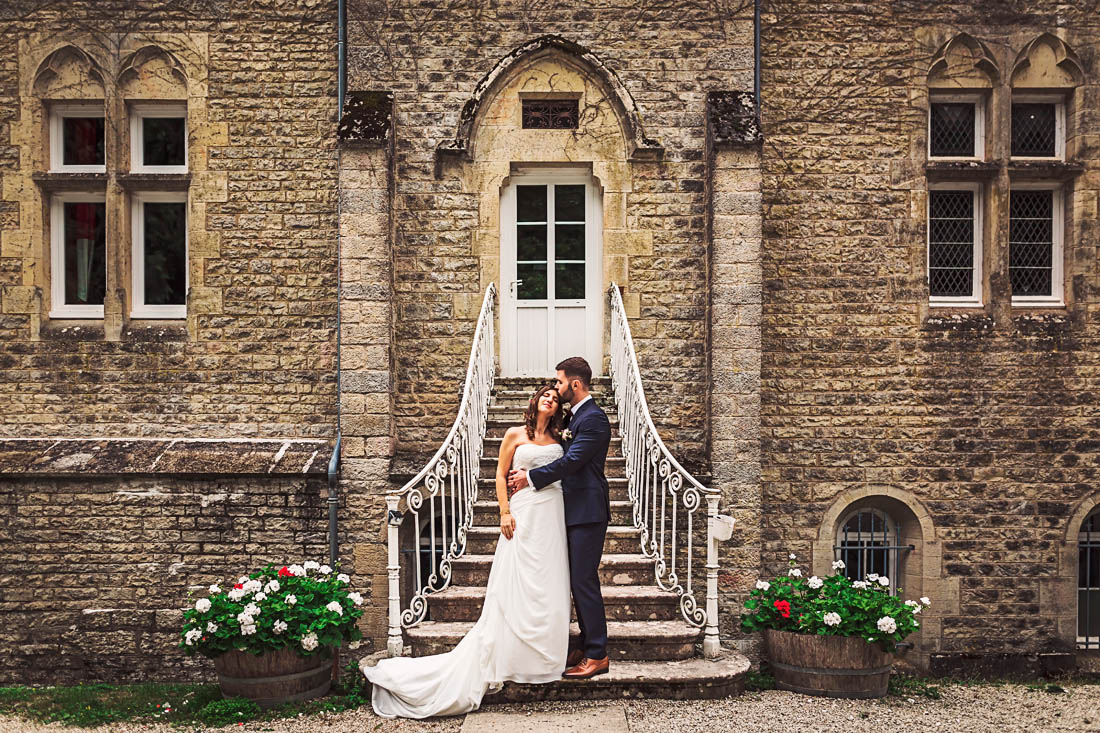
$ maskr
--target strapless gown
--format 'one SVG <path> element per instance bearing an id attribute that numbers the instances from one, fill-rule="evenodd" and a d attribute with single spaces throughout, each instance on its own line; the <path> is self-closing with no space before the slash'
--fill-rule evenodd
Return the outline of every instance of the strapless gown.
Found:
<path id="1" fill-rule="evenodd" d="M 536 491 L 528 487 L 513 495 L 509 505 L 517 527 L 511 540 L 499 537 L 487 585 L 485 601 L 479 621 L 453 650 L 436 656 L 386 658 L 374 666 L 361 669 L 373 686 L 372 706 L 380 717 L 422 718 L 462 714 L 479 708 L 484 695 L 501 690 L 504 682 L 543 683 L 561 679 L 567 653 L 570 616 L 570 589 L 563 499 L 560 481 Z M 513 468 L 529 469 L 552 462 L 564 454 L 560 445 L 518 445 L 513 458 Z"/>

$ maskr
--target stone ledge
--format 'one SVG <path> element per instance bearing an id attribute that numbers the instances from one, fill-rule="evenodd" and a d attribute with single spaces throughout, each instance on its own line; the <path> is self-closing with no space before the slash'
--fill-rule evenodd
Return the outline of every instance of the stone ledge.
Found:
<path id="1" fill-rule="evenodd" d="M 134 438 L 0 438 L 0 476 L 42 477 L 171 475 L 176 476 L 324 476 L 334 447 L 328 441 L 315 439 L 156 439 Z"/>

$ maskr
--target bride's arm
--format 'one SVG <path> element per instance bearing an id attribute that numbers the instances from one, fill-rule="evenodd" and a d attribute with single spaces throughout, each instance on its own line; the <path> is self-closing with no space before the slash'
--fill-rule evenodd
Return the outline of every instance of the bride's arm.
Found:
<path id="1" fill-rule="evenodd" d="M 507 477 L 523 427 L 513 427 L 508 429 L 502 441 L 498 457 L 498 464 L 495 481 L 497 499 L 500 511 L 500 523 L 501 531 L 505 538 L 510 540 L 515 530 L 515 521 L 510 512 L 508 494 Z"/>

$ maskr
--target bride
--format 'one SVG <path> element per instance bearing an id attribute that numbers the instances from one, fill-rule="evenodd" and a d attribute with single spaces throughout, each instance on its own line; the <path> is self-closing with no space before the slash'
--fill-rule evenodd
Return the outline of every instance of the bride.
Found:
<path id="1" fill-rule="evenodd" d="M 563 498 L 560 481 L 535 491 L 528 487 L 508 495 L 507 478 L 510 468 L 529 469 L 548 464 L 562 456 L 563 413 L 558 392 L 551 384 L 541 387 L 530 400 L 524 414 L 524 425 L 509 428 L 502 441 L 495 480 L 501 531 L 490 572 L 481 617 L 454 650 L 434 656 L 389 658 L 361 670 L 373 685 L 372 706 L 381 717 L 421 718 L 462 714 L 478 708 L 485 694 L 499 691 L 505 681 L 544 683 L 560 679 L 566 663 L 570 615 L 570 589 Z"/>

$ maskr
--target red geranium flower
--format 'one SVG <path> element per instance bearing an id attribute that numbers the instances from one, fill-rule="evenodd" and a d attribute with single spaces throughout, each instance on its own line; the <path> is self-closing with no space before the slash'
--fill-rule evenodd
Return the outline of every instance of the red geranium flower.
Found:
<path id="1" fill-rule="evenodd" d="M 780 613 L 784 618 L 790 618 L 790 603 L 784 600 L 774 601 L 774 606 Z"/>
<path id="2" fill-rule="evenodd" d="M 287 566 L 283 566 L 278 572 L 278 577 L 290 577 L 292 574 Z"/>
<path id="3" fill-rule="evenodd" d="M 243 584 L 239 583 L 238 583 L 234 585 L 234 589 L 243 589 Z"/>

